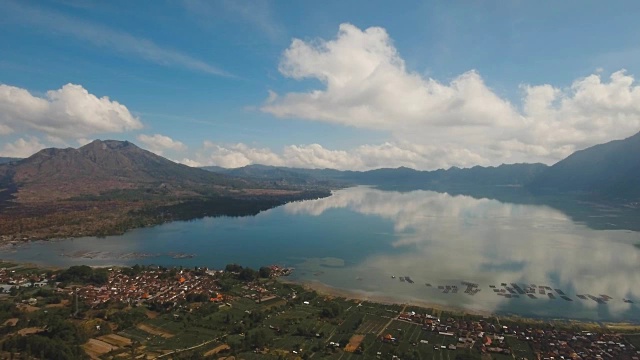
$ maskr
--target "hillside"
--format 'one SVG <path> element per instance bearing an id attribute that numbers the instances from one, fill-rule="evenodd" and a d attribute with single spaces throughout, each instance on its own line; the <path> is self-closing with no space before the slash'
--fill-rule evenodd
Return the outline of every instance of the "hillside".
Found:
<path id="1" fill-rule="evenodd" d="M 0 170 L 0 173 L 12 172 L 11 181 L 16 184 L 18 191 L 17 198 L 22 201 L 35 201 L 70 198 L 75 196 L 100 193 L 112 190 L 132 189 L 161 187 L 190 192 L 206 187 L 240 187 L 252 186 L 248 181 L 217 174 L 175 163 L 169 160 L 142 149 L 127 141 L 97 140 L 77 149 L 70 148 L 64 149 L 51 148 L 42 150 L 28 158 L 9 164 L 2 165 L 4 171 Z"/>
<path id="2" fill-rule="evenodd" d="M 127 141 L 97 140 L 77 149 L 44 149 L 26 159 L 0 165 L 0 235 L 0 240 L 9 240 L 19 238 L 46 238 L 120 233 L 129 229 L 178 219 L 187 220 L 204 216 L 228 215 L 232 216 L 253 215 L 260 211 L 295 200 L 325 196 L 329 194 L 326 190 L 310 187 L 289 186 L 213 173 L 208 171 L 179 164 L 140 148 Z"/>
<path id="3" fill-rule="evenodd" d="M 640 133 L 625 139 L 612 141 L 604 144 L 596 145 L 583 150 L 577 151 L 565 159 L 558 162 L 536 177 L 528 186 L 532 190 L 538 192 L 553 192 L 586 193 L 618 197 L 635 197 L 640 196 Z"/>
<path id="4" fill-rule="evenodd" d="M 395 168 L 385 168 L 366 171 L 342 171 L 331 169 L 306 169 L 252 165 L 235 169 L 226 169 L 218 167 L 210 167 L 206 168 L 215 173 L 247 176 L 254 179 L 281 179 L 293 183 L 302 183 L 313 184 L 315 180 L 338 186 L 358 184 L 377 186 L 388 189 L 428 189 L 442 191 L 459 191 L 464 188 L 517 186 L 522 187 L 534 193 L 595 195 L 601 197 L 635 199 L 640 196 L 640 133 L 626 139 L 613 141 L 588 148 L 577 152 L 551 166 L 538 163 L 505 164 L 495 167 L 450 168 L 431 171 L 420 171 L 405 167 Z"/>
<path id="5" fill-rule="evenodd" d="M 428 188 L 432 187 L 477 185 L 490 186 L 521 186 L 527 184 L 548 167 L 543 164 L 504 164 L 497 167 L 486 167 L 476 166 L 472 168 L 462 169 L 455 167 L 446 170 L 420 171 L 404 167 L 396 168 L 385 168 L 366 171 L 342 171 L 330 169 L 309 169 L 285 168 L 257 165 L 252 165 L 235 169 L 225 169 L 217 167 L 205 167 L 210 171 L 223 174 L 242 175 L 248 175 L 252 178 L 275 179 L 281 178 L 290 181 L 296 180 L 311 183 L 315 181 L 322 181 L 339 185 L 351 184 L 372 185 L 385 187 L 418 188 Z"/>

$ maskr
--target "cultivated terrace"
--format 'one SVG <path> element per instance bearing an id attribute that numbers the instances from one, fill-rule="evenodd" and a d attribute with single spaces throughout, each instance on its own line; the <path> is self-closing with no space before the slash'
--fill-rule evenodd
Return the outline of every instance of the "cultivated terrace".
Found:
<path id="1" fill-rule="evenodd" d="M 638 359 L 640 340 L 635 326 L 588 324 L 564 321 L 549 321 L 482 316 L 402 305 L 388 305 L 321 295 L 281 279 L 292 271 L 275 265 L 257 270 L 231 264 L 220 270 L 201 268 L 172 268 L 140 266 L 101 269 L 84 266 L 75 266 L 62 271 L 45 270 L 28 266 L 0 263 L 0 359 L 271 359 L 517 359 Z"/>

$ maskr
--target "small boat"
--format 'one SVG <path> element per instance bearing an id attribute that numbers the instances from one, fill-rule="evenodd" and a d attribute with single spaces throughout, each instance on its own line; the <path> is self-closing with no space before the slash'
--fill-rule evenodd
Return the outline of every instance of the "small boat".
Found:
<path id="1" fill-rule="evenodd" d="M 394 275 L 392 275 L 391 278 L 394 279 L 397 277 Z"/>

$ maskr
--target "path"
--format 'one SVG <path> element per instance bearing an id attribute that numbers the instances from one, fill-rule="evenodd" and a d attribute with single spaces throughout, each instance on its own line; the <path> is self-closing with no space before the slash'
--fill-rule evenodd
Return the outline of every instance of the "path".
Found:
<path id="1" fill-rule="evenodd" d="M 383 334 L 386 329 L 396 318 L 397 317 L 391 317 L 389 321 L 382 329 L 377 335 L 377 337 L 379 337 Z M 405 304 L 400 312 L 400 313 L 404 313 L 408 305 Z"/>

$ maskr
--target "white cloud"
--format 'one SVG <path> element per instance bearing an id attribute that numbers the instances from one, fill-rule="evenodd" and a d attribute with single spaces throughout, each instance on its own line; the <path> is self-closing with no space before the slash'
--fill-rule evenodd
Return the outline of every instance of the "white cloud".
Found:
<path id="1" fill-rule="evenodd" d="M 43 10 L 38 8 L 27 6 L 23 3 L 7 2 L 3 4 L 4 10 L 12 14 L 14 19 L 18 19 L 22 22 L 39 26 L 49 30 L 53 33 L 68 35 L 90 43 L 98 47 L 108 48 L 123 54 L 137 57 L 162 66 L 176 66 L 213 75 L 229 77 L 235 76 L 213 65 L 178 51 L 160 46 L 148 39 L 134 36 L 127 33 L 85 21 L 79 18 L 68 17 L 56 12 Z"/>
<path id="2" fill-rule="evenodd" d="M 79 146 L 83 146 L 86 145 L 95 140 L 96 139 L 81 138 L 76 139 L 76 143 L 77 142 Z"/>
<path id="3" fill-rule="evenodd" d="M 14 142 L 5 144 L 0 152 L 0 156 L 9 157 L 24 158 L 28 157 L 41 150 L 46 147 L 40 142 L 38 138 L 34 137 L 28 137 L 26 138 L 19 138 Z"/>
<path id="4" fill-rule="evenodd" d="M 252 164 L 274 165 L 279 166 L 284 165 L 282 158 L 267 148 L 253 148 L 241 143 L 225 146 L 213 143 L 209 141 L 205 141 L 202 149 L 198 152 L 196 162 L 205 165 L 215 165 L 228 168 L 234 168 L 241 167 Z"/>
<path id="5" fill-rule="evenodd" d="M 191 167 L 197 167 L 206 166 L 194 160 L 188 158 L 184 158 L 180 161 L 178 161 L 178 162 Z"/>
<path id="6" fill-rule="evenodd" d="M 447 147 L 426 146 L 407 143 L 393 143 L 389 142 L 375 145 L 364 145 L 348 150 L 335 150 L 327 149 L 318 144 L 300 145 L 289 145 L 284 147 L 279 154 L 267 148 L 255 148 L 241 143 L 230 145 L 218 144 L 206 141 L 201 149 L 197 151 L 195 159 L 184 159 L 182 162 L 191 166 L 215 165 L 230 168 L 235 168 L 253 164 L 307 168 L 330 168 L 342 170 L 365 170 L 386 167 L 394 167 L 403 166 L 419 169 L 448 167 L 451 163 L 466 166 L 471 166 L 479 164 L 486 164 L 488 160 L 467 150 L 453 146 Z"/>
<path id="7" fill-rule="evenodd" d="M 34 96 L 24 89 L 7 85 L 0 84 L 0 125 L 15 130 L 36 130 L 59 139 L 66 139 L 100 133 L 122 132 L 141 128 L 142 124 L 138 118 L 133 116 L 125 106 L 106 97 L 98 98 L 79 85 L 70 84 L 64 85 L 61 89 L 47 91 L 45 98 Z"/>
<path id="8" fill-rule="evenodd" d="M 640 130 L 640 86 L 636 85 L 633 77 L 621 71 L 612 74 L 609 81 L 603 81 L 599 73 L 577 80 L 567 89 L 546 85 L 523 85 L 522 110 L 501 97 L 488 87 L 478 72 L 471 70 L 444 83 L 408 70 L 384 28 L 371 27 L 363 31 L 350 24 L 342 24 L 335 39 L 306 41 L 295 38 L 283 54 L 279 69 L 284 76 L 297 80 L 310 78 L 319 80 L 324 87 L 306 92 L 293 92 L 280 95 L 270 91 L 262 110 L 281 118 L 298 118 L 387 131 L 393 134 L 396 142 L 406 142 L 425 145 L 424 151 L 434 147 L 442 151 L 457 152 L 459 161 L 447 164 L 461 166 L 478 156 L 496 164 L 504 162 L 529 161 L 554 162 L 579 149 L 610 140 L 627 137 Z"/>
<path id="9" fill-rule="evenodd" d="M 4 135 L 11 134 L 13 131 L 13 129 L 6 125 L 2 124 L 0 124 L 0 135 Z"/>
<path id="10" fill-rule="evenodd" d="M 136 138 L 149 150 L 157 154 L 162 155 L 165 150 L 175 151 L 182 152 L 187 150 L 187 148 L 182 142 L 171 139 L 170 137 L 158 134 L 150 135 L 141 134 Z"/>

